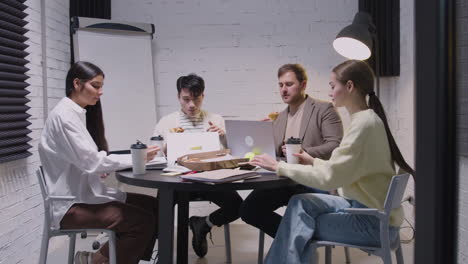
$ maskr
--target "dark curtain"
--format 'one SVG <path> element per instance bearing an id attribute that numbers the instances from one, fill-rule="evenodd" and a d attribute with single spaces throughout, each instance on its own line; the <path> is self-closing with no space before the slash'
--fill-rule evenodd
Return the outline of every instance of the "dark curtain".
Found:
<path id="1" fill-rule="evenodd" d="M 75 16 L 82 17 L 87 17 L 105 19 L 111 19 L 111 0 L 70 0 L 70 18 Z M 73 45 L 72 32 L 70 31 L 71 55 L 71 64 L 75 63 L 74 62 L 74 56 Z"/>
<path id="2" fill-rule="evenodd" d="M 32 139 L 27 135 L 32 131 L 27 127 L 31 124 L 27 119 L 31 116 L 26 112 L 31 108 L 26 104 L 31 101 L 25 96 L 30 93 L 26 89 L 29 85 L 26 81 L 29 77 L 25 74 L 29 70 L 25 65 L 30 62 L 26 58 L 29 54 L 26 50 L 28 46 L 25 42 L 29 39 L 24 34 L 29 31 L 23 27 L 28 23 L 24 20 L 27 15 L 24 11 L 27 7 L 24 0 L 2 0 L 0 3 L 0 163 L 25 158 L 32 155 L 28 150 L 32 147 L 27 143 Z"/>
<path id="3" fill-rule="evenodd" d="M 363 11 L 370 14 L 376 27 L 376 30 L 379 47 L 379 56 L 380 76 L 398 76 L 400 73 L 400 4 L 399 0 L 359 0 L 359 11 Z M 371 58 L 368 59 L 368 62 L 375 71 L 375 46 Z"/>
<path id="4" fill-rule="evenodd" d="M 111 0 L 70 0 L 70 17 L 76 16 L 85 17 L 99 18 L 106 19 L 111 19 Z"/>

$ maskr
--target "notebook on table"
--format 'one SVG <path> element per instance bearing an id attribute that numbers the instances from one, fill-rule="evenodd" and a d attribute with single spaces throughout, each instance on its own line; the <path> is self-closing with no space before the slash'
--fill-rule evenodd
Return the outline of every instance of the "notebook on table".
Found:
<path id="1" fill-rule="evenodd" d="M 201 173 L 191 174 L 180 176 L 181 178 L 185 180 L 203 183 L 212 184 L 228 183 L 249 178 L 261 176 L 257 173 L 252 171 L 244 170 L 222 169 L 218 170 L 206 171 Z"/>
<path id="2" fill-rule="evenodd" d="M 155 157 L 154 159 L 146 163 L 146 169 L 149 170 L 158 170 L 163 169 L 167 167 L 167 161 L 166 157 Z"/>

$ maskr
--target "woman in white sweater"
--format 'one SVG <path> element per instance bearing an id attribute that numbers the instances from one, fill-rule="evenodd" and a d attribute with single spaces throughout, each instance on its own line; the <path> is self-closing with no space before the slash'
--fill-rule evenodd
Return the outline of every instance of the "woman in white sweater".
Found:
<path id="1" fill-rule="evenodd" d="M 347 214 L 343 209 L 353 207 L 369 207 L 382 209 L 391 179 L 395 174 L 395 163 L 402 169 L 414 175 L 413 169 L 406 163 L 399 150 L 389 128 L 383 108 L 373 89 L 374 77 L 372 70 L 364 61 L 350 60 L 335 67 L 331 73 L 330 84 L 330 96 L 336 107 L 345 107 L 351 116 L 351 123 L 345 132 L 341 144 L 333 151 L 329 161 L 312 157 L 305 152 L 296 155 L 302 164 L 289 164 L 277 161 L 266 155 L 261 155 L 254 158 L 250 163 L 275 172 L 279 175 L 288 177 L 301 184 L 325 190 L 338 189 L 338 196 L 322 194 L 303 194 L 294 196 L 290 201 L 274 241 L 264 263 L 310 263 L 312 252 L 309 241 L 313 237 L 320 240 L 328 240 L 373 246 L 379 245 L 379 221 L 373 216 Z M 395 239 L 404 218 L 402 208 L 392 211 L 390 219 L 390 238 Z"/>
<path id="2" fill-rule="evenodd" d="M 66 78 L 66 95 L 49 114 L 42 133 L 38 150 L 45 175 L 46 182 L 51 195 L 75 196 L 73 201 L 57 201 L 52 204 L 53 227 L 64 229 L 93 228 L 103 228 L 115 230 L 117 237 L 117 257 L 118 263 L 136 264 L 141 259 L 150 260 L 157 234 L 157 203 L 154 197 L 137 194 L 125 193 L 115 189 L 107 188 L 99 179 L 106 176 L 109 172 L 132 167 L 131 155 L 107 155 L 107 144 L 104 134 L 104 127 L 99 99 L 103 92 L 104 74 L 100 68 L 88 62 L 76 62 L 70 69 Z M 94 253 L 84 252 L 76 252 L 75 263 L 99 264 L 108 262 L 108 247 L 107 242 L 100 250 Z M 148 149 L 147 160 L 151 160 L 159 149 L 155 146 Z"/>

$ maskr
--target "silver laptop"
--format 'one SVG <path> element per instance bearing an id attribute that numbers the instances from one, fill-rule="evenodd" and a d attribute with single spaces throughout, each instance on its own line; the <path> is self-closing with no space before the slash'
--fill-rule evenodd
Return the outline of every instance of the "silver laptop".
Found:
<path id="1" fill-rule="evenodd" d="M 246 153 L 252 152 L 256 154 L 268 154 L 274 158 L 276 158 L 273 131 L 273 123 L 266 121 L 256 121 L 234 120 L 225 120 L 226 128 L 226 135 L 227 143 L 232 155 L 238 157 L 244 157 Z"/>

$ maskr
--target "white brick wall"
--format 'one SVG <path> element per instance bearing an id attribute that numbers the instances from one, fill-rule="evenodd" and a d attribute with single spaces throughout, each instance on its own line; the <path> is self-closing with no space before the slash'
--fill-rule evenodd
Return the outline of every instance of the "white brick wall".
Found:
<path id="1" fill-rule="evenodd" d="M 28 113 L 33 116 L 29 120 L 33 123 L 29 128 L 34 131 L 30 134 L 33 156 L 26 159 L 0 164 L 0 264 L 19 263 L 37 263 L 42 232 L 43 214 L 42 199 L 35 175 L 35 171 L 40 164 L 37 147 L 44 120 L 43 103 L 43 93 L 44 85 L 42 76 L 41 7 L 41 1 L 35 0 L 29 0 L 24 3 L 29 7 L 25 12 L 29 14 L 26 19 L 29 23 L 26 27 L 30 30 L 27 34 L 29 46 L 28 50 L 30 63 L 26 66 L 31 70 L 26 73 L 30 76 L 28 89 L 31 93 L 27 97 L 32 101 L 28 104 L 31 108 Z M 68 1 L 46 0 L 47 25 L 47 57 L 49 83 L 57 82 L 54 89 L 61 89 L 64 95 L 64 73 L 68 69 L 69 65 Z M 52 249 L 56 247 L 52 241 L 50 248 Z M 49 107 L 53 107 L 54 103 L 49 103 Z"/>
<path id="2" fill-rule="evenodd" d="M 134 2 L 122 0 L 113 0 L 112 19 L 125 21 L 154 23 L 156 31 L 153 46 L 155 70 L 158 118 L 178 109 L 175 83 L 179 76 L 194 72 L 202 76 L 206 83 L 204 109 L 221 114 L 227 118 L 258 119 L 275 110 L 282 110 L 284 106 L 278 93 L 276 71 L 283 63 L 301 63 L 307 68 L 309 77 L 308 93 L 315 97 L 328 100 L 328 89 L 329 73 L 332 67 L 345 59 L 332 49 L 332 42 L 339 30 L 350 23 L 358 7 L 358 0 L 336 0 L 330 1 L 312 0 L 276 0 L 244 1 L 224 0 L 194 1 L 183 0 L 177 1 L 153 0 Z M 384 78 L 381 85 L 382 97 L 394 135 L 405 157 L 410 165 L 414 164 L 414 100 L 413 15 L 413 1 L 401 1 L 401 76 L 392 78 Z M 407 215 L 413 223 L 413 212 L 411 207 L 406 207 Z M 408 193 L 413 193 L 413 186 L 410 182 Z M 347 116 L 341 111 L 346 125 Z M 202 209 L 191 213 L 204 213 Z"/>
<path id="3" fill-rule="evenodd" d="M 156 30 L 153 46 L 154 54 L 158 116 L 162 116 L 178 109 L 175 81 L 179 76 L 194 72 L 202 76 L 206 83 L 206 98 L 203 106 L 208 110 L 219 113 L 226 117 L 236 117 L 246 119 L 260 119 L 273 110 L 280 110 L 284 108 L 278 93 L 276 73 L 278 67 L 285 63 L 302 63 L 308 70 L 310 79 L 307 91 L 314 96 L 327 99 L 329 69 L 344 59 L 330 48 L 335 35 L 342 27 L 350 23 L 357 9 L 357 1 L 306 1 L 302 0 L 286 1 L 265 0 L 261 1 L 223 1 L 219 0 L 203 1 L 150 1 L 130 2 L 123 0 L 113 1 L 112 17 L 117 20 L 154 23 Z"/>

